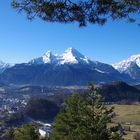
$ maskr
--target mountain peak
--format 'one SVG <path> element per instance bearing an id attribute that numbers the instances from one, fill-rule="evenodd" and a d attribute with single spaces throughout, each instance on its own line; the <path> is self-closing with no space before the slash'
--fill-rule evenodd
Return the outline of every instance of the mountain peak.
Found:
<path id="1" fill-rule="evenodd" d="M 51 62 L 54 57 L 54 56 L 50 50 L 48 50 L 42 57 L 44 63 L 51 63 Z"/>
<path id="2" fill-rule="evenodd" d="M 136 63 L 140 68 L 140 54 L 136 54 L 138 55 L 132 55 L 128 60 L 133 62 L 137 62 Z"/>
<path id="3" fill-rule="evenodd" d="M 52 61 L 54 58 L 54 56 L 50 50 L 48 50 L 44 55 L 38 58 L 32 59 L 33 60 L 29 61 L 29 64 L 43 64 L 52 63 Z"/>
<path id="4" fill-rule="evenodd" d="M 68 53 L 71 52 L 71 53 L 78 52 L 79 54 L 79 51 L 72 47 L 68 48 L 64 51 Z"/>
<path id="5" fill-rule="evenodd" d="M 119 71 L 122 72 L 126 71 L 126 70 L 134 64 L 136 64 L 139 68 L 140 66 L 140 54 L 136 54 L 138 55 L 133 55 L 129 57 L 129 58 L 118 63 L 113 64 L 113 67 Z"/>
<path id="6" fill-rule="evenodd" d="M 49 50 L 43 55 L 49 56 L 53 53 Z"/>
<path id="7" fill-rule="evenodd" d="M 71 47 L 68 48 L 64 51 L 68 51 L 77 50 L 75 48 Z"/>
<path id="8" fill-rule="evenodd" d="M 89 63 L 89 59 L 85 56 L 83 55 L 78 51 L 74 48 L 70 47 L 72 48 L 68 48 L 61 56 L 61 60 L 60 64 L 76 64 L 80 63 L 84 64 Z"/>
<path id="9" fill-rule="evenodd" d="M 43 56 L 32 60 L 28 63 L 32 64 L 48 64 L 48 63 L 61 65 L 66 64 L 87 64 L 89 63 L 89 59 L 85 56 L 80 53 L 80 52 L 75 49 L 71 47 L 71 48 L 66 49 L 64 53 L 61 55 L 53 55 L 50 50 L 46 52 Z"/>

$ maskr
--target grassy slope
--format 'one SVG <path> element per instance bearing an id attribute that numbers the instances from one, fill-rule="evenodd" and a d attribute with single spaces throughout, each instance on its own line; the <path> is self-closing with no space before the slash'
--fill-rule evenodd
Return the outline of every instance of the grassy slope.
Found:
<path id="1" fill-rule="evenodd" d="M 115 105 L 117 104 L 113 105 L 115 108 L 116 118 L 115 116 L 114 121 L 117 123 L 121 123 L 123 127 L 124 126 L 130 126 L 131 131 L 126 131 L 126 134 L 128 134 L 124 136 L 125 140 L 132 140 L 133 136 L 136 132 L 140 132 L 140 105 Z M 138 122 L 139 124 L 139 125 L 137 124 Z M 113 123 L 112 125 L 114 125 Z"/>
<path id="2" fill-rule="evenodd" d="M 117 116 L 116 116 L 115 120 L 116 120 L 123 123 L 123 122 L 126 123 L 124 122 L 129 123 L 140 123 L 140 105 L 114 105 L 115 109 L 115 112 Z"/>

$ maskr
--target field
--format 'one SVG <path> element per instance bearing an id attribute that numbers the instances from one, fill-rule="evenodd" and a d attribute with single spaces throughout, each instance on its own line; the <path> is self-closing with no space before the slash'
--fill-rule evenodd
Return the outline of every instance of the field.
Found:
<path id="1" fill-rule="evenodd" d="M 117 125 L 115 124 L 120 123 L 123 127 L 125 130 L 126 135 L 124 135 L 124 139 L 127 140 L 132 140 L 134 135 L 136 132 L 140 132 L 140 105 L 120 105 L 114 104 L 116 105 L 112 105 L 115 107 L 114 111 L 116 114 L 115 118 L 113 119 L 113 123 L 110 125 Z"/>

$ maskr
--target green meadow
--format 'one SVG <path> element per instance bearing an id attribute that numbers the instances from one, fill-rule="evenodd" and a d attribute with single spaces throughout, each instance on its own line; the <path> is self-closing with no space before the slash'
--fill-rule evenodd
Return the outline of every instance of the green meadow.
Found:
<path id="1" fill-rule="evenodd" d="M 113 104 L 115 115 L 115 116 L 111 125 L 117 125 L 119 123 L 122 125 L 125 131 L 124 140 L 132 140 L 135 133 L 140 132 L 140 105 L 121 105 L 115 104 L 114 106 Z"/>

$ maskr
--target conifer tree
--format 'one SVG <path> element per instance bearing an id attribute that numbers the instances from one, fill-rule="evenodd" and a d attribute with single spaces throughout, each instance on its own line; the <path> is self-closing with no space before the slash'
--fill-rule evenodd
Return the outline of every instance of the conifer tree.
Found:
<path id="1" fill-rule="evenodd" d="M 117 132 L 117 130 L 113 132 L 109 127 L 108 129 L 108 123 L 110 123 L 112 118 L 113 108 L 107 108 L 102 97 L 98 94 L 97 95 L 96 90 L 93 85 L 92 87 L 91 85 L 91 90 L 87 97 L 84 97 L 78 94 L 75 94 L 71 96 L 71 98 L 66 101 L 66 109 L 59 114 L 58 115 L 55 120 L 52 133 L 51 140 L 121 140 L 121 136 Z"/>
<path id="2" fill-rule="evenodd" d="M 24 125 L 24 126 L 20 128 L 12 129 L 8 132 L 7 137 L 8 140 L 39 140 L 39 133 L 37 128 L 35 127 L 37 126 L 31 125 Z"/>

